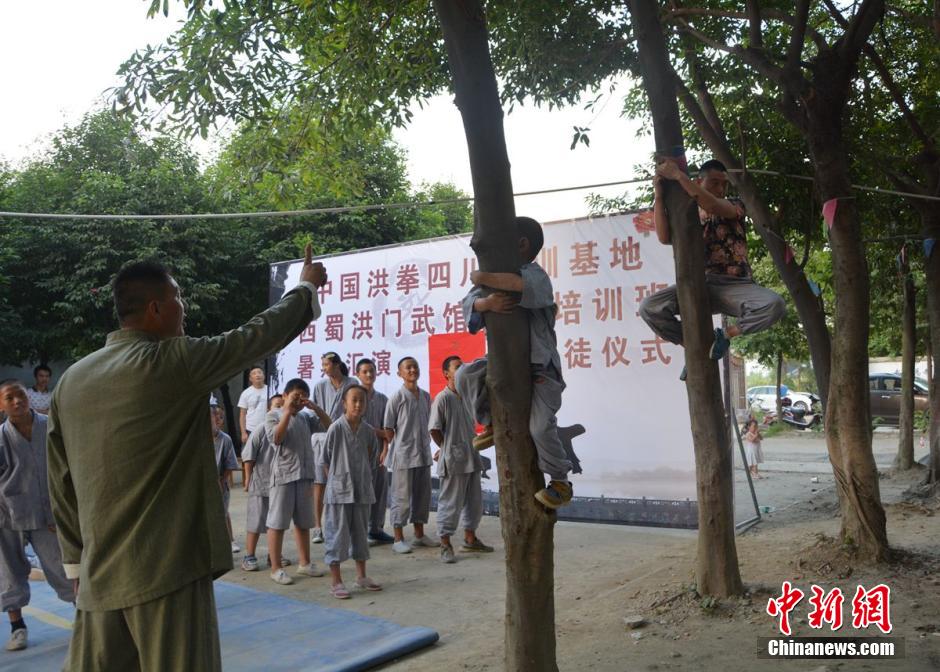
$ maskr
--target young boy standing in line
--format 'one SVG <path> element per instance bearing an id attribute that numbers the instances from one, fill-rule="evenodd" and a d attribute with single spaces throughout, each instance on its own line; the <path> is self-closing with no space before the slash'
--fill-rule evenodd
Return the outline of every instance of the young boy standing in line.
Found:
<path id="1" fill-rule="evenodd" d="M 455 386 L 456 373 L 463 363 L 459 357 L 451 356 L 445 359 L 442 366 L 447 385 L 435 398 L 431 408 L 428 428 L 431 436 L 439 448 L 433 457 L 438 463 L 438 474 L 440 485 L 437 512 L 438 533 L 441 541 L 441 561 L 448 564 L 457 562 L 450 539 L 456 530 L 458 519 L 464 530 L 464 542 L 461 550 L 468 552 L 492 552 L 493 548 L 478 539 L 475 532 L 481 520 L 483 511 L 481 478 L 482 460 L 473 446 L 475 427 L 468 405 L 458 395 Z"/>
<path id="2" fill-rule="evenodd" d="M 8 614 L 12 632 L 6 648 L 9 652 L 28 648 L 28 632 L 21 611 L 30 601 L 29 576 L 32 569 L 25 555 L 26 544 L 30 543 L 39 559 L 47 581 L 62 601 L 75 602 L 73 582 L 66 579 L 49 498 L 46 453 L 47 417 L 30 410 L 26 387 L 20 381 L 8 380 L 0 383 L 0 409 L 8 418 L 0 427 L 0 606 Z"/>
<path id="3" fill-rule="evenodd" d="M 312 489 L 316 469 L 311 441 L 311 435 L 332 422 L 323 410 L 309 401 L 309 386 L 301 379 L 291 379 L 285 386 L 284 395 L 285 403 L 282 409 L 270 411 L 266 417 L 266 436 L 274 451 L 271 468 L 268 517 L 266 521 L 272 580 L 282 585 L 294 583 L 282 568 L 282 549 L 284 532 L 293 520 L 299 556 L 298 575 L 317 577 L 324 574 L 310 561 L 310 529 L 314 523 Z M 316 415 L 300 412 L 305 408 L 312 410 Z"/>
<path id="4" fill-rule="evenodd" d="M 368 537 L 370 545 L 389 544 L 394 542 L 394 538 L 383 531 L 388 503 L 388 471 L 385 465 L 389 444 L 386 432 L 383 428 L 385 412 L 389 398 L 373 388 L 376 378 L 376 366 L 372 359 L 363 358 L 357 362 L 356 375 L 367 394 L 367 404 L 364 419 L 375 431 L 381 449 L 373 463 L 373 486 L 375 501 L 370 510 L 369 529 Z"/>
<path id="5" fill-rule="evenodd" d="M 568 475 L 573 467 L 558 434 L 556 415 L 561 406 L 561 398 L 565 385 L 563 381 L 555 331 L 556 308 L 551 280 L 535 259 L 545 242 L 541 226 L 534 218 L 516 217 L 516 223 L 519 236 L 518 248 L 521 266 L 518 274 L 473 271 L 471 277 L 474 287 L 462 302 L 469 333 L 476 333 L 484 327 L 486 312 L 509 313 L 518 306 L 528 311 L 530 330 L 530 366 L 533 384 L 529 429 L 538 454 L 538 467 L 551 478 L 549 485 L 535 494 L 535 498 L 547 508 L 556 509 L 570 502 L 573 494 Z M 489 443 L 482 441 L 484 434 L 473 444 L 480 449 L 492 444 L 491 420 L 485 378 L 487 360 L 485 356 L 461 368 L 457 376 L 456 388 L 470 403 L 478 422 L 488 427 Z M 484 297 L 482 290 L 484 286 L 498 291 Z M 518 301 L 505 292 L 520 294 Z"/>
<path id="6" fill-rule="evenodd" d="M 269 484 L 273 449 L 268 442 L 264 425 L 263 424 L 252 432 L 242 450 L 242 458 L 245 471 L 244 490 L 248 493 L 246 531 L 246 554 L 243 559 L 241 566 L 244 571 L 256 571 L 260 568 L 256 555 L 257 545 L 261 534 L 267 533 L 266 520 L 269 508 Z M 283 408 L 283 395 L 276 394 L 268 402 L 268 411 Z M 282 558 L 282 567 L 290 564 L 286 558 Z"/>
<path id="7" fill-rule="evenodd" d="M 431 493 L 431 458 L 429 438 L 427 429 L 430 411 L 430 394 L 417 386 L 420 373 L 418 362 L 412 357 L 405 357 L 398 362 L 398 373 L 404 384 L 390 398 L 387 405 L 384 420 L 385 429 L 393 432 L 389 452 L 389 467 L 392 472 L 391 487 L 391 517 L 395 542 L 392 547 L 395 552 L 401 554 L 410 553 L 413 546 L 437 547 L 440 543 L 425 536 L 424 528 L 429 516 Z M 409 521 L 414 525 L 414 539 L 411 545 L 404 539 L 403 528 Z"/>
<path id="8" fill-rule="evenodd" d="M 374 429 L 363 420 L 367 405 L 367 390 L 358 384 L 347 388 L 343 396 L 344 414 L 329 427 L 317 470 L 327 474 L 326 484 L 315 486 L 324 490 L 325 561 L 329 567 L 332 579 L 331 594 L 338 599 L 348 599 L 350 595 L 342 580 L 340 563 L 352 557 L 355 561 L 357 575 L 356 586 L 369 591 L 379 591 L 382 587 L 367 576 L 366 565 L 369 555 L 367 535 L 369 512 L 374 499 L 371 463 L 375 460 L 379 450 L 379 444 Z"/>
<path id="9" fill-rule="evenodd" d="M 210 407 L 212 434 L 217 468 L 220 480 L 227 527 L 231 543 L 232 554 L 240 552 L 240 547 L 235 543 L 229 510 L 230 498 L 230 476 L 238 467 L 233 442 L 230 436 L 222 430 L 224 423 L 224 413 L 221 407 L 215 405 Z"/>

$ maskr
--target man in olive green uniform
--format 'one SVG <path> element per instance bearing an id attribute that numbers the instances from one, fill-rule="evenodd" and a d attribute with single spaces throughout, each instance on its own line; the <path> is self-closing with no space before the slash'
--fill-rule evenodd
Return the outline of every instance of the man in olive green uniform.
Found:
<path id="1" fill-rule="evenodd" d="M 115 305 L 121 329 L 110 334 L 104 347 L 76 363 L 63 376 L 54 393 L 49 420 L 48 451 L 50 493 L 66 574 L 77 581 L 77 612 L 65 670 L 111 671 L 222 670 L 212 580 L 233 567 L 206 407 L 210 390 L 292 341 L 320 313 L 316 290 L 327 281 L 323 265 L 311 263 L 309 245 L 298 285 L 276 304 L 238 328 L 213 338 L 187 338 L 182 330 L 185 311 L 178 286 L 163 266 L 146 261 L 124 267 L 113 282 Z"/>

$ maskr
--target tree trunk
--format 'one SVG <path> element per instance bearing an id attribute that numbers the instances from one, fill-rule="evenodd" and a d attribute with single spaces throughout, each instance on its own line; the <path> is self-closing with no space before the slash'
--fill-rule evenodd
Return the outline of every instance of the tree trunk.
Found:
<path id="1" fill-rule="evenodd" d="M 782 401 L 782 389 L 781 391 L 782 381 L 783 363 L 784 361 L 782 352 L 778 352 L 777 358 L 776 371 L 775 405 L 777 422 L 783 423 L 783 417 L 782 410 L 783 406 Z"/>
<path id="2" fill-rule="evenodd" d="M 704 282 L 704 251 L 697 205 L 677 183 L 665 181 L 664 198 L 669 220 L 676 267 L 676 277 L 688 376 L 687 387 L 696 465 L 699 528 L 696 571 L 697 590 L 700 594 L 723 597 L 744 592 L 736 552 L 734 533 L 732 463 L 726 426 L 717 363 L 708 358 L 708 351 L 713 340 L 711 312 Z M 655 0 L 630 0 L 629 5 L 639 51 L 639 66 L 650 103 L 656 146 L 660 154 L 684 156 L 682 133 L 675 87 L 659 16 L 659 6 Z"/>
<path id="3" fill-rule="evenodd" d="M 504 669 L 511 672 L 557 671 L 554 611 L 554 588 L 553 527 L 557 516 L 538 505 L 533 495 L 545 485 L 544 477 L 537 467 L 536 453 L 528 431 L 531 385 L 528 320 L 522 309 L 510 315 L 489 315 L 487 319 L 488 368 L 487 379 L 493 417 L 500 488 L 500 520 L 506 551 L 506 589 Z M 475 202 L 475 229 L 471 244 L 478 257 L 481 270 L 496 272 L 518 272 L 520 266 L 509 160 L 507 154 L 496 78 L 489 53 L 484 11 L 479 0 L 433 0 L 441 24 L 458 106 L 460 110 L 467 140 Z"/>
<path id="4" fill-rule="evenodd" d="M 787 249 L 785 243 L 774 233 L 776 229 L 774 219 L 751 174 L 746 172 L 732 172 L 729 176 L 745 206 L 774 263 L 776 268 L 794 303 L 808 343 L 815 378 L 823 409 L 827 406 L 831 359 L 831 341 L 822 300 L 813 293 L 804 272 L 795 261 L 787 262 Z M 727 141 L 723 129 L 714 127 L 699 102 L 688 88 L 680 85 L 678 90 L 684 106 L 693 120 L 700 134 L 715 157 L 732 170 L 740 170 L 743 165 Z"/>
<path id="5" fill-rule="evenodd" d="M 895 467 L 900 470 L 908 470 L 914 467 L 914 384 L 916 321 L 915 288 L 908 261 L 905 253 L 901 265 L 901 272 L 903 279 L 902 353 L 902 377 L 899 428 L 899 442 L 898 453 L 895 460 Z"/>
<path id="6" fill-rule="evenodd" d="M 842 106 L 833 106 L 824 94 L 816 96 L 808 107 L 806 134 L 821 200 L 837 199 L 837 209 L 829 233 L 835 294 L 834 322 L 829 402 L 826 412 L 827 445 L 839 496 L 842 521 L 841 538 L 844 543 L 856 545 L 862 557 L 882 561 L 888 556 L 885 514 L 881 503 L 878 476 L 871 445 L 872 436 L 868 378 L 868 352 L 870 301 L 869 275 L 857 209 L 848 174 L 848 159 L 842 140 Z M 817 92 L 826 90 L 817 82 Z"/>
<path id="7" fill-rule="evenodd" d="M 929 439 L 930 453 L 927 483 L 940 483 L 940 382 L 938 376 L 940 369 L 937 364 L 940 353 L 940 250 L 935 247 L 930 257 L 925 260 L 928 324 L 930 344 L 930 357 L 928 357 L 929 401 Z M 940 214 L 935 207 L 922 209 L 923 232 L 926 239 L 940 240 Z"/>

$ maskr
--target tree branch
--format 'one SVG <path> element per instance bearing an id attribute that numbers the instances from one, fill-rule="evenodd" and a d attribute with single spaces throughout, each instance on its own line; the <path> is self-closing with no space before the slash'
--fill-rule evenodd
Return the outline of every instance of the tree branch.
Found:
<path id="1" fill-rule="evenodd" d="M 809 0 L 798 0 L 795 12 L 795 19 L 791 33 L 787 52 L 787 56 L 785 68 L 790 71 L 796 71 L 800 66 L 800 59 L 803 49 L 807 28 L 809 9 L 810 4 Z"/>
<path id="2" fill-rule="evenodd" d="M 847 63 L 855 63 L 863 46 L 868 40 L 877 23 L 884 14 L 885 0 L 865 0 L 850 21 L 843 35 L 836 44 L 836 48 Z M 845 74 L 846 78 L 850 76 L 851 68 Z M 828 3 L 832 0 L 824 0 Z"/>
<path id="3" fill-rule="evenodd" d="M 746 5 L 746 12 L 749 25 L 748 33 L 750 46 L 754 48 L 763 49 L 761 8 L 756 0 L 747 0 Z"/>
<path id="4" fill-rule="evenodd" d="M 758 14 L 752 14 L 750 5 L 753 0 L 749 0 L 748 11 L 744 12 L 696 7 L 692 8 L 675 8 L 667 11 L 666 18 L 677 18 L 687 16 L 699 16 L 745 20 L 751 22 L 749 26 L 749 42 L 752 47 L 763 48 L 762 33 L 755 35 L 751 32 L 756 26 L 759 30 L 763 21 L 771 20 L 777 20 L 788 25 L 794 25 L 795 21 L 793 17 L 779 10 L 774 9 L 760 8 Z M 814 28 L 807 26 L 806 32 L 816 44 L 819 49 L 829 47 L 825 37 Z"/>

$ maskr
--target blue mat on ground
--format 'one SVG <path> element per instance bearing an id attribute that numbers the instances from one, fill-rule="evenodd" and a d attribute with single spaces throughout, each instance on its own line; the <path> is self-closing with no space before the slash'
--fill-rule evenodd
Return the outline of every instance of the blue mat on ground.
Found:
<path id="1" fill-rule="evenodd" d="M 330 672 L 366 670 L 431 645 L 438 640 L 438 632 L 422 627 L 404 627 L 382 619 L 364 616 L 348 610 L 323 607 L 315 604 L 217 581 L 215 587 L 224 670 L 229 671 L 255 671 L 303 670 Z M 61 670 L 67 651 L 74 611 L 71 605 L 60 602 L 49 586 L 42 582 L 31 582 L 32 599 L 24 614 L 29 628 L 30 647 L 26 651 L 11 653 L 0 650 L 0 671 L 25 670 L 40 672 Z"/>

